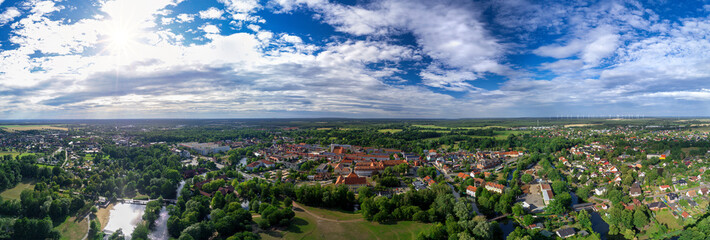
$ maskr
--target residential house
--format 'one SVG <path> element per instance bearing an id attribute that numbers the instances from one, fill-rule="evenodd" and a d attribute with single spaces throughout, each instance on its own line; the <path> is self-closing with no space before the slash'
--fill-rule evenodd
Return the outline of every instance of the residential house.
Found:
<path id="1" fill-rule="evenodd" d="M 709 191 L 710 190 L 706 187 L 703 187 L 698 190 L 698 194 L 703 195 L 707 195 Z"/>
<path id="2" fill-rule="evenodd" d="M 576 231 L 572 228 L 565 228 L 563 229 L 557 230 L 556 233 L 560 238 L 568 238 L 575 235 L 576 233 Z"/>
<path id="3" fill-rule="evenodd" d="M 629 195 L 632 197 L 637 197 L 641 195 L 642 191 L 638 183 L 636 182 L 634 183 L 633 183 L 630 189 Z"/>
<path id="4" fill-rule="evenodd" d="M 350 173 L 350 174 L 344 177 L 342 175 L 338 177 L 335 184 L 338 185 L 342 184 L 347 186 L 349 189 L 353 191 L 363 186 L 367 186 L 367 178 L 358 176 L 356 173 Z"/>
<path id="5" fill-rule="evenodd" d="M 698 195 L 696 191 L 688 191 L 687 193 L 686 191 L 686 196 L 690 197 L 693 198 L 691 197 L 696 197 Z"/>
<path id="6" fill-rule="evenodd" d="M 668 198 L 668 201 L 672 203 L 677 201 L 678 199 L 679 201 L 679 196 L 675 193 L 668 193 L 667 195 L 666 193 L 667 200 Z"/>
<path id="7" fill-rule="evenodd" d="M 472 197 L 475 197 L 476 195 L 477 188 L 475 186 L 471 186 L 469 185 L 466 189 L 466 194 Z"/>
<path id="8" fill-rule="evenodd" d="M 490 182 L 486 182 L 485 187 L 488 191 L 496 192 L 497 193 L 502 194 L 505 188 L 505 186 L 500 184 Z"/>
<path id="9" fill-rule="evenodd" d="M 596 195 L 603 195 L 606 191 L 607 190 L 606 187 L 599 187 L 595 189 L 594 188 L 595 194 Z"/>
<path id="10" fill-rule="evenodd" d="M 262 159 L 251 163 L 246 166 L 246 170 L 251 171 L 260 167 L 270 168 L 275 166 L 276 165 L 272 162 L 264 159 Z"/>

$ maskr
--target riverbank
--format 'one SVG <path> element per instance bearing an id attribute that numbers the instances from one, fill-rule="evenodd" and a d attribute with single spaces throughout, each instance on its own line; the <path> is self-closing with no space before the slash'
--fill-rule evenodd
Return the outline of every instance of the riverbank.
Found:
<path id="1" fill-rule="evenodd" d="M 105 208 L 101 208 L 97 211 L 96 215 L 101 225 L 101 228 L 99 229 L 103 230 L 106 226 L 108 223 L 110 216 L 110 212 L 113 208 L 115 204 L 113 203 L 112 203 Z"/>

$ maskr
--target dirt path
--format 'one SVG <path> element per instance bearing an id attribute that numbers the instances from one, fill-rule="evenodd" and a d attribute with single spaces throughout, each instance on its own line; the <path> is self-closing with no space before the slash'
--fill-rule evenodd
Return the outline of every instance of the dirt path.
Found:
<path id="1" fill-rule="evenodd" d="M 293 206 L 296 207 L 306 213 L 319 220 L 331 222 L 341 223 L 360 222 L 364 221 L 364 219 L 360 218 L 361 219 L 345 220 L 338 220 L 326 218 L 320 216 L 313 213 L 309 211 L 305 208 L 299 204 L 295 202 L 293 202 Z"/>

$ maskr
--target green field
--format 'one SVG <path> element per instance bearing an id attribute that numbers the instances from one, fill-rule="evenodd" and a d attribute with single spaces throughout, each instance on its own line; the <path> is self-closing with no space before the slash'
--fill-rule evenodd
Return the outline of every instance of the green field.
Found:
<path id="1" fill-rule="evenodd" d="M 403 130 L 401 129 L 379 129 L 378 132 L 385 133 L 395 133 L 400 132 Z"/>
<path id="2" fill-rule="evenodd" d="M 683 225 L 682 220 L 678 219 L 676 219 L 668 209 L 665 209 L 657 212 L 655 217 L 660 223 L 665 224 L 670 228 L 668 229 L 681 229 Z"/>
<path id="3" fill-rule="evenodd" d="M 17 186 L 13 187 L 15 188 L 8 189 L 0 193 L 0 195 L 3 199 L 7 200 L 11 199 L 20 200 L 20 196 L 23 190 L 28 189 L 33 189 L 35 184 L 31 181 L 20 182 Z"/>
<path id="4" fill-rule="evenodd" d="M 40 130 L 61 130 L 66 131 L 69 129 L 64 127 L 59 127 L 48 125 L 0 125 L 0 128 L 10 132 L 19 131 Z"/>
<path id="5" fill-rule="evenodd" d="M 34 164 L 39 167 L 44 167 L 52 169 L 57 166 L 52 165 L 40 164 Z"/>
<path id="6" fill-rule="evenodd" d="M 14 158 L 19 155 L 21 157 L 31 155 L 35 155 L 35 153 L 22 153 L 14 151 L 0 151 L 0 157 L 6 155 L 10 155 Z"/>
<path id="7" fill-rule="evenodd" d="M 407 221 L 402 221 L 395 224 L 380 224 L 363 220 L 360 214 L 356 214 L 313 208 L 307 208 L 309 212 L 320 216 L 329 220 L 319 219 L 303 211 L 296 211 L 296 216 L 293 221 L 291 226 L 285 230 L 270 231 L 265 233 L 260 233 L 261 239 L 389 239 L 415 239 L 419 233 L 428 229 L 432 225 L 417 222 Z"/>
<path id="8" fill-rule="evenodd" d="M 22 154 L 21 153 L 12 151 L 13 152 L 1 151 L 0 152 L 0 156 L 9 155 L 10 155 L 14 158 L 18 155 Z"/>
<path id="9" fill-rule="evenodd" d="M 68 217 L 66 221 L 54 228 L 60 232 L 61 240 L 67 240 L 82 239 L 88 231 L 88 226 L 87 219 L 83 218 L 77 221 L 75 217 Z"/>

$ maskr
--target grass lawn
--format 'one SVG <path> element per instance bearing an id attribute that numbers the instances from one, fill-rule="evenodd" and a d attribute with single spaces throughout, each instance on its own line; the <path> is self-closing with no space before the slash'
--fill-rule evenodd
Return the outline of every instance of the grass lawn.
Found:
<path id="1" fill-rule="evenodd" d="M 34 181 L 23 181 L 13 188 L 3 191 L 0 195 L 3 199 L 7 200 L 11 199 L 20 200 L 20 196 L 22 191 L 26 189 L 33 189 L 35 184 L 34 185 Z"/>
<path id="2" fill-rule="evenodd" d="M 311 207 L 300 204 L 300 206 L 301 206 L 310 212 L 323 218 L 331 219 L 336 220 L 348 220 L 359 219 L 363 218 L 361 214 L 354 214 L 356 213 L 340 210 L 332 210 L 320 208 Z"/>
<path id="3" fill-rule="evenodd" d="M 60 130 L 67 131 L 68 129 L 69 128 L 61 127 L 57 127 L 49 125 L 2 125 L 0 128 L 2 128 L 6 130 L 11 132 L 15 131 L 19 131 L 40 130 L 46 130 L 50 129 L 55 130 Z"/>
<path id="4" fill-rule="evenodd" d="M 109 219 L 110 214 L 110 210 L 112 210 L 114 206 L 114 205 L 112 202 L 111 204 L 106 207 L 108 208 L 99 208 L 96 214 L 96 219 L 98 219 L 101 225 L 101 229 L 103 230 L 107 224 Z"/>
<path id="5" fill-rule="evenodd" d="M 682 220 L 678 219 L 676 219 L 668 209 L 666 209 L 660 211 L 656 213 L 656 219 L 661 223 L 665 224 L 671 229 L 681 229 L 683 225 Z"/>
<path id="6" fill-rule="evenodd" d="M 415 239 L 419 232 L 425 231 L 433 225 L 416 222 L 408 221 L 402 221 L 395 224 L 380 224 L 366 221 L 366 220 L 359 221 L 352 219 L 348 222 L 339 222 L 319 220 L 312 216 L 304 212 L 296 211 L 296 216 L 288 229 L 271 231 L 264 233 L 260 233 L 262 239 L 362 239 Z M 309 211 L 319 215 L 328 216 L 332 216 L 343 219 L 361 215 L 321 209 L 308 208 Z"/>
<path id="7" fill-rule="evenodd" d="M 57 166 L 52 165 L 40 164 L 34 164 L 39 167 L 44 167 L 52 169 Z"/>
<path id="8" fill-rule="evenodd" d="M 19 154 L 21 153 L 12 151 L 10 152 L 4 151 L 0 151 L 0 156 L 9 155 L 11 155 L 14 159 L 17 155 L 21 155 Z"/>
<path id="9" fill-rule="evenodd" d="M 395 133 L 400 132 L 403 130 L 401 129 L 379 129 L 378 132 L 385 133 Z"/>
<path id="10" fill-rule="evenodd" d="M 74 217 L 68 217 L 66 221 L 54 228 L 60 232 L 61 238 L 59 239 L 65 240 L 82 239 L 88 231 L 88 227 L 87 218 L 83 218 L 78 220 Z"/>

